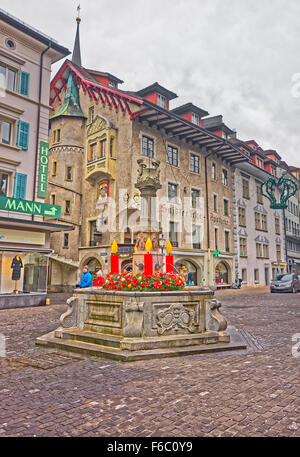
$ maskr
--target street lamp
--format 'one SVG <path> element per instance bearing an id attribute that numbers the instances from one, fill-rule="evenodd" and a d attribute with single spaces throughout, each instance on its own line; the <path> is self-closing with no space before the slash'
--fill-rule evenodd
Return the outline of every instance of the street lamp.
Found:
<path id="1" fill-rule="evenodd" d="M 164 237 L 163 233 L 162 233 L 159 238 L 159 245 L 161 249 L 162 255 L 164 255 L 164 249 L 165 249 L 167 244 L 167 240 Z"/>

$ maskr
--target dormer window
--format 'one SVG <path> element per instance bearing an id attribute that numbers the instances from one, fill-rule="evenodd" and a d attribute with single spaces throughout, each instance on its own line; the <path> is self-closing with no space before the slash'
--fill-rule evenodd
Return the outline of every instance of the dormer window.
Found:
<path id="1" fill-rule="evenodd" d="M 198 126 L 200 126 L 200 118 L 198 114 L 196 113 L 192 113 L 192 123 Z"/>
<path id="2" fill-rule="evenodd" d="M 165 109 L 167 109 L 168 106 L 166 97 L 158 93 L 157 96 L 157 105 Z"/>

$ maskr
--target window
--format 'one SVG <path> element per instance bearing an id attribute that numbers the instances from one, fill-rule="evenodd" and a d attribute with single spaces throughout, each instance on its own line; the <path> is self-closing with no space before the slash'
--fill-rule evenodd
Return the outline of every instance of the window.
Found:
<path id="1" fill-rule="evenodd" d="M 166 97 L 160 94 L 157 94 L 157 105 L 165 109 L 169 108 L 168 107 L 167 101 Z"/>
<path id="2" fill-rule="evenodd" d="M 257 194 L 257 203 L 262 205 L 263 203 L 263 196 L 261 192 L 261 187 L 259 184 L 256 186 Z"/>
<path id="3" fill-rule="evenodd" d="M 15 178 L 14 194 L 14 198 L 21 199 L 25 199 L 26 197 L 26 192 L 27 176 L 26 174 L 16 173 Z"/>
<path id="4" fill-rule="evenodd" d="M 50 201 L 51 204 L 54 205 L 56 204 L 56 195 L 55 194 L 51 194 Z"/>
<path id="5" fill-rule="evenodd" d="M 29 136 L 29 123 L 19 120 L 18 123 L 17 145 L 17 147 L 18 147 L 23 150 L 28 150 Z"/>
<path id="6" fill-rule="evenodd" d="M 99 232 L 97 231 L 96 220 L 92 221 L 91 220 L 89 224 L 90 232 L 90 237 L 89 244 L 90 246 L 94 246 L 98 245 L 102 243 L 102 232 Z"/>
<path id="7" fill-rule="evenodd" d="M 94 120 L 94 106 L 93 106 L 89 108 L 89 112 L 88 117 L 90 123 L 92 123 Z"/>
<path id="8" fill-rule="evenodd" d="M 249 185 L 249 180 L 245 179 L 242 180 L 243 197 L 243 198 L 248 199 L 250 198 Z"/>
<path id="9" fill-rule="evenodd" d="M 263 257 L 265 258 L 269 258 L 269 246 L 267 244 L 263 244 Z"/>
<path id="10" fill-rule="evenodd" d="M 259 282 L 259 269 L 254 269 L 254 280 L 255 282 Z"/>
<path id="11" fill-rule="evenodd" d="M 113 152 L 114 138 L 112 137 L 110 137 L 110 142 L 109 146 L 110 150 L 110 157 L 113 157 Z"/>
<path id="12" fill-rule="evenodd" d="M 222 184 L 226 186 L 228 186 L 228 171 L 225 169 L 223 169 L 222 172 Z"/>
<path id="13" fill-rule="evenodd" d="M 97 145 L 98 144 L 94 143 L 90 145 L 89 152 L 89 161 L 95 161 L 97 158 Z"/>
<path id="14" fill-rule="evenodd" d="M 8 188 L 8 174 L 1 172 L 0 173 L 0 196 L 7 196 Z"/>
<path id="15" fill-rule="evenodd" d="M 169 145 L 168 146 L 168 163 L 174 166 L 178 166 L 178 149 Z"/>
<path id="16" fill-rule="evenodd" d="M 174 247 L 178 247 L 178 223 L 170 221 L 169 226 L 169 239 L 171 243 Z"/>
<path id="17" fill-rule="evenodd" d="M 66 233 L 64 235 L 64 240 L 63 247 L 67 248 L 69 245 L 69 235 L 70 234 Z"/>
<path id="18" fill-rule="evenodd" d="M 258 167 L 263 168 L 263 161 L 261 159 L 257 158 L 257 165 Z"/>
<path id="19" fill-rule="evenodd" d="M 57 129 L 53 131 L 53 143 L 59 143 L 61 140 L 61 129 Z"/>
<path id="20" fill-rule="evenodd" d="M 0 87 L 5 88 L 9 90 L 14 91 L 16 90 L 17 72 L 17 71 L 2 64 L 0 64 Z"/>
<path id="21" fill-rule="evenodd" d="M 147 157 L 154 157 L 154 143 L 153 139 L 150 138 L 145 136 L 142 136 L 142 155 L 143 155 Z"/>
<path id="22" fill-rule="evenodd" d="M 215 193 L 213 196 L 213 211 L 216 212 L 218 211 L 218 197 Z"/>
<path id="23" fill-rule="evenodd" d="M 192 208 L 199 208 L 200 191 L 198 190 L 192 189 L 191 192 L 191 200 Z"/>
<path id="24" fill-rule="evenodd" d="M 57 160 L 53 161 L 52 166 L 52 176 L 56 176 L 57 170 L 57 161 L 55 161 Z"/>
<path id="25" fill-rule="evenodd" d="M 239 226 L 246 227 L 246 209 L 243 207 L 239 207 L 238 210 L 239 222 Z"/>
<path id="26" fill-rule="evenodd" d="M 132 238 L 131 231 L 129 227 L 127 227 L 124 232 L 124 244 L 131 244 L 132 242 Z"/>
<path id="27" fill-rule="evenodd" d="M 0 120 L 0 138 L 2 143 L 6 144 L 10 144 L 11 142 L 12 123 L 8 122 L 9 121 Z"/>
<path id="28" fill-rule="evenodd" d="M 263 214 L 261 214 L 261 230 L 266 231 L 267 231 L 267 215 Z"/>
<path id="29" fill-rule="evenodd" d="M 239 240 L 240 256 L 241 257 L 246 257 L 247 255 L 247 239 L 243 237 L 240 237 Z"/>
<path id="30" fill-rule="evenodd" d="M 176 201 L 177 194 L 178 190 L 178 185 L 170 183 L 168 183 L 168 197 L 169 201 Z"/>
<path id="31" fill-rule="evenodd" d="M 195 173 L 199 174 L 200 170 L 199 165 L 200 160 L 198 155 L 192 154 L 190 154 L 190 171 Z"/>
<path id="32" fill-rule="evenodd" d="M 101 159 L 106 157 L 106 139 L 105 139 L 100 142 L 100 159 Z"/>
<path id="33" fill-rule="evenodd" d="M 193 248 L 196 249 L 201 249 L 200 236 L 200 226 L 192 224 L 192 238 Z"/>
<path id="34" fill-rule="evenodd" d="M 229 240 L 229 231 L 225 230 L 224 235 L 225 247 L 225 251 L 228 252 L 230 251 Z"/>
<path id="35" fill-rule="evenodd" d="M 229 201 L 227 199 L 223 199 L 224 207 L 224 214 L 225 216 L 229 216 Z"/>
<path id="36" fill-rule="evenodd" d="M 196 113 L 192 113 L 192 123 L 198 126 L 200 126 L 200 116 Z"/>
<path id="37" fill-rule="evenodd" d="M 71 209 L 71 204 L 70 200 L 65 200 L 65 215 L 70 215 Z"/>
<path id="38" fill-rule="evenodd" d="M 255 229 L 257 230 L 261 230 L 261 224 L 260 213 L 255 212 Z"/>
<path id="39" fill-rule="evenodd" d="M 276 258 L 278 261 L 281 260 L 281 246 L 280 244 L 276 244 Z"/>
<path id="40" fill-rule="evenodd" d="M 215 181 L 216 181 L 217 177 L 217 175 L 216 164 L 214 163 L 212 163 L 212 180 Z"/>
<path id="41" fill-rule="evenodd" d="M 20 94 L 25 96 L 29 96 L 29 83 L 30 77 L 29 73 L 23 72 L 25 71 L 20 71 L 19 74 L 19 92 Z"/>
<path id="42" fill-rule="evenodd" d="M 262 256 L 262 245 L 260 243 L 256 243 L 256 256 L 257 258 L 261 258 Z"/>
<path id="43" fill-rule="evenodd" d="M 71 166 L 67 166 L 66 169 L 66 180 L 68 181 L 72 181 L 73 179 L 73 167 Z"/>
<path id="44" fill-rule="evenodd" d="M 214 235 L 215 249 L 218 249 L 218 228 L 215 228 L 214 231 Z"/>

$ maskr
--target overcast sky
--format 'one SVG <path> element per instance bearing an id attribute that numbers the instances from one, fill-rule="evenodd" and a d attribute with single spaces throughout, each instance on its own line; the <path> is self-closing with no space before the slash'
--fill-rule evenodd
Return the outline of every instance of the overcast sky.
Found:
<path id="1" fill-rule="evenodd" d="M 291 165 L 300 166 L 300 98 L 292 95 L 293 78 L 300 77 L 300 0 L 101 0 L 80 0 L 82 21 L 80 27 L 82 64 L 88 68 L 112 73 L 126 82 L 120 87 L 126 90 L 138 90 L 156 81 L 176 93 L 179 97 L 170 103 L 174 107 L 190 101 L 214 115 L 223 114 L 224 123 L 237 130 L 239 138 L 245 140 L 254 139 L 265 149 L 275 149 Z M 0 0 L 2 8 L 52 37 L 72 51 L 76 27 L 75 18 L 78 1 L 68 0 L 27 0 L 25 7 L 24 0 Z M 58 70 L 57 64 L 52 70 Z"/>

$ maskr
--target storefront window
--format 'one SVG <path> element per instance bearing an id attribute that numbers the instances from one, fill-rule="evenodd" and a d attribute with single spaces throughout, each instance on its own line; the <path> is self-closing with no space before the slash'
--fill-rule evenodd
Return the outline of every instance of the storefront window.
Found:
<path id="1" fill-rule="evenodd" d="M 222 262 L 220 262 L 216 267 L 215 274 L 216 284 L 228 284 L 229 282 L 229 278 L 228 269 L 226 265 Z"/>
<path id="2" fill-rule="evenodd" d="M 17 280 L 17 290 L 21 293 L 41 293 L 47 291 L 47 276 L 48 258 L 45 254 L 35 253 L 13 252 L 3 251 L 0 255 L 0 294 L 6 294 L 13 293 L 15 286 L 15 280 Z"/>

